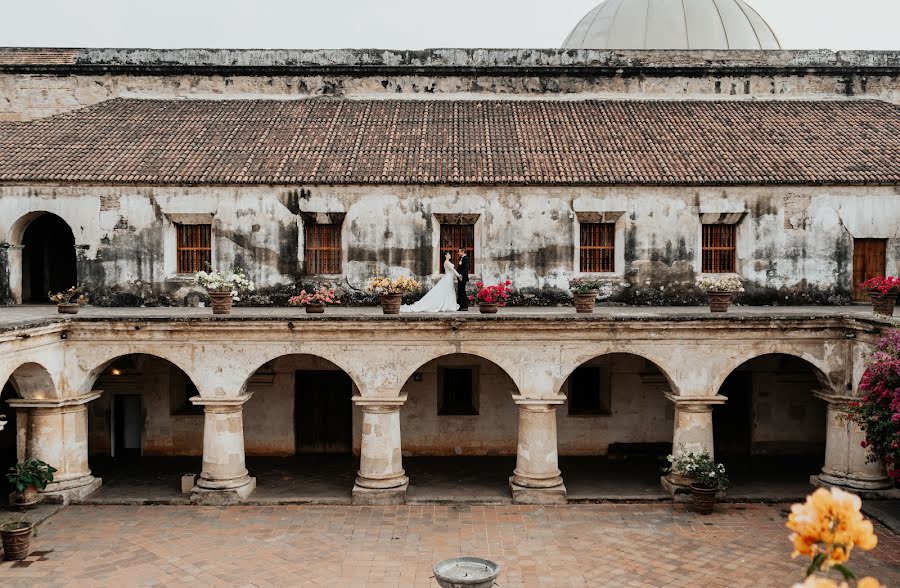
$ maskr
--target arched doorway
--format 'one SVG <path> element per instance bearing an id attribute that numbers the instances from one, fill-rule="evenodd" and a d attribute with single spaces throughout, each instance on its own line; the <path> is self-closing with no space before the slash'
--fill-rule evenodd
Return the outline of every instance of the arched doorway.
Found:
<path id="1" fill-rule="evenodd" d="M 430 361 L 420 367 L 405 383 L 403 390 L 407 397 L 400 414 L 404 468 L 410 480 L 406 502 L 437 502 L 458 499 L 475 500 L 481 502 L 510 502 L 509 478 L 515 468 L 518 430 L 518 408 L 512 398 L 519 391 L 512 379 L 501 367 L 482 357 L 466 354 L 450 354 Z"/>
<path id="2" fill-rule="evenodd" d="M 665 395 L 671 389 L 668 378 L 655 363 L 640 356 L 627 353 L 612 353 L 596 357 L 582 364 L 571 373 L 559 392 L 566 397 L 566 404 L 557 408 L 557 430 L 560 467 L 570 501 L 603 499 L 611 496 L 640 499 L 665 496 L 659 481 L 661 468 L 666 465 L 666 457 L 671 451 L 674 426 L 674 407 Z"/>
<path id="3" fill-rule="evenodd" d="M 50 213 L 43 213 L 28 224 L 22 238 L 22 265 L 21 290 L 23 303 L 48 303 L 48 292 L 55 293 L 69 288 L 77 284 L 77 274 L 75 244 L 73 232 L 66 222 L 58 216 Z"/>
<path id="4" fill-rule="evenodd" d="M 749 360 L 730 373 L 717 393 L 728 398 L 724 404 L 715 406 L 713 412 L 714 440 L 716 459 L 726 464 L 732 484 L 729 495 L 736 497 L 773 497 L 796 498 L 808 492 L 810 475 L 819 473 L 824 462 L 826 427 L 826 404 L 814 396 L 814 391 L 821 388 L 824 377 L 812 364 L 795 356 L 783 354 L 768 354 Z"/>
<path id="5" fill-rule="evenodd" d="M 0 433 L 0 483 L 4 484 L 6 490 L 6 484 L 5 474 L 18 462 L 17 435 L 17 425 L 16 410 L 8 405 L 7 401 L 11 398 L 19 398 L 11 378 L 0 388 L 0 420 L 7 421 Z M 0 492 L 0 504 L 7 504 L 9 492 Z"/>

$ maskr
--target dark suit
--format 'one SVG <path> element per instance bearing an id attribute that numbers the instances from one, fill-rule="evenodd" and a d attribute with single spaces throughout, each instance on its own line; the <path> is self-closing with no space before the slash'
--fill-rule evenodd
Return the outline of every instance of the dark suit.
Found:
<path id="1" fill-rule="evenodd" d="M 457 270 L 460 275 L 460 278 L 457 284 L 457 301 L 460 307 L 460 310 L 467 310 L 468 306 L 468 299 L 466 291 L 466 286 L 469 278 L 470 264 L 468 256 L 464 254 L 459 261 L 459 266 Z"/>

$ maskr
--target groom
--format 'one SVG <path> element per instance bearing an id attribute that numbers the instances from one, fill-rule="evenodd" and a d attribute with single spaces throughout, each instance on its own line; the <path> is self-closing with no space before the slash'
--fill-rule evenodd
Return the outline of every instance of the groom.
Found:
<path id="1" fill-rule="evenodd" d="M 468 311 L 468 298 L 466 292 L 466 286 L 469 278 L 470 268 L 470 262 L 465 250 L 459 248 L 458 252 L 459 256 L 458 271 L 460 277 L 457 283 L 457 302 L 459 305 L 459 311 Z"/>

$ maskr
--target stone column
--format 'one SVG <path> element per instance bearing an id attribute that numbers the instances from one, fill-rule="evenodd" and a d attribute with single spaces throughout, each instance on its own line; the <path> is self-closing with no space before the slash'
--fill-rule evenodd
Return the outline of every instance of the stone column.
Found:
<path id="1" fill-rule="evenodd" d="M 87 404 L 102 395 L 98 390 L 78 397 L 62 399 L 9 399 L 8 404 L 21 412 L 27 409 L 24 459 L 38 459 L 57 469 L 53 481 L 40 493 L 44 500 L 66 504 L 73 501 L 79 501 L 100 487 L 101 480 L 92 476 L 88 464 L 88 423 Z"/>
<path id="2" fill-rule="evenodd" d="M 708 453 L 714 460 L 714 436 L 712 412 L 715 405 L 722 404 L 728 399 L 724 396 L 700 397 L 683 396 L 667 393 L 666 397 L 673 402 L 675 406 L 673 440 L 673 454 L 677 455 L 679 452 Z M 674 495 L 687 490 L 689 481 L 675 472 L 661 478 L 662 486 Z"/>
<path id="3" fill-rule="evenodd" d="M 519 410 L 517 457 L 516 467 L 510 480 L 510 485 L 513 502 L 525 504 L 566 504 L 566 490 L 558 465 L 556 414 L 556 406 L 565 403 L 564 397 L 537 399 L 520 397 L 514 398 Z"/>
<path id="4" fill-rule="evenodd" d="M 825 463 L 820 474 L 811 478 L 812 484 L 823 486 L 835 486 L 854 491 L 875 491 L 893 488 L 892 484 L 882 463 L 868 461 L 868 450 L 862 447 L 861 443 L 865 438 L 865 434 L 857 424 L 849 420 L 848 415 L 847 403 L 859 399 L 855 397 L 836 395 L 825 392 L 816 392 L 815 396 L 827 402 Z"/>
<path id="5" fill-rule="evenodd" d="M 405 502 L 408 485 L 408 479 L 402 466 L 400 417 L 400 410 L 406 399 L 406 395 L 393 398 L 370 398 L 359 396 L 354 397 L 354 403 L 362 409 L 362 425 L 360 455 L 360 467 L 352 493 L 353 504 L 401 504 Z"/>
<path id="6" fill-rule="evenodd" d="M 190 399 L 193 404 L 203 406 L 205 415 L 204 426 L 202 468 L 201 473 L 191 494 L 191 501 L 196 504 L 205 504 L 216 505 L 237 503 L 245 500 L 256 488 L 256 479 L 249 476 L 245 463 L 244 435 L 242 414 L 244 403 L 253 395 L 249 393 L 238 397 L 207 397 L 195 396 Z"/>

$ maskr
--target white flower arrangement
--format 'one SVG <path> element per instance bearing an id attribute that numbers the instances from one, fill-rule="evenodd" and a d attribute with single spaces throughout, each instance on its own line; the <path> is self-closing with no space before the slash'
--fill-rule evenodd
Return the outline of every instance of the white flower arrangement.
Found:
<path id="1" fill-rule="evenodd" d="M 196 273 L 194 277 L 195 283 L 211 292 L 230 292 L 234 299 L 238 300 L 238 293 L 255 291 L 255 283 L 247 278 L 243 271 L 237 268 L 232 271 L 227 273 L 201 271 Z"/>
<path id="2" fill-rule="evenodd" d="M 709 292 L 743 292 L 744 290 L 740 278 L 736 276 L 725 276 L 721 277 L 704 277 L 697 282 L 698 287 Z"/>

